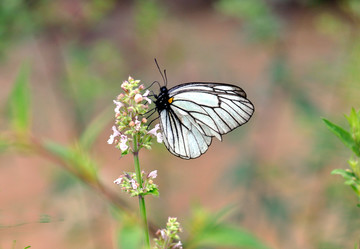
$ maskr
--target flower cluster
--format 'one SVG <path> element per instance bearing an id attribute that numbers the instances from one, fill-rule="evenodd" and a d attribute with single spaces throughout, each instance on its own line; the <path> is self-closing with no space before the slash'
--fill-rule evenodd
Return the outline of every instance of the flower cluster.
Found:
<path id="1" fill-rule="evenodd" d="M 116 184 L 120 185 L 121 189 L 126 192 L 130 194 L 132 197 L 142 195 L 142 196 L 151 194 L 152 195 L 159 196 L 158 187 L 153 181 L 157 176 L 157 170 L 155 170 L 147 174 L 143 171 L 141 173 L 142 182 L 142 186 L 141 187 L 135 173 L 128 172 L 124 172 L 124 174 L 119 176 L 114 182 Z"/>
<path id="2" fill-rule="evenodd" d="M 162 137 L 159 131 L 159 125 L 156 125 L 155 128 L 149 131 L 147 129 L 147 119 L 143 115 L 148 111 L 149 105 L 152 101 L 149 97 L 149 90 L 145 91 L 145 93 L 141 93 L 144 88 L 143 84 L 139 86 L 140 80 L 135 80 L 129 76 L 128 80 L 123 82 L 121 86 L 123 93 L 120 93 L 114 101 L 113 101 L 116 106 L 114 110 L 115 112 L 115 124 L 112 128 L 113 133 L 108 140 L 108 144 L 115 144 L 115 147 L 122 151 L 122 155 L 126 155 L 133 150 L 131 143 L 136 135 L 138 138 L 138 149 L 144 148 L 151 149 L 151 137 L 157 137 L 157 142 L 162 143 Z"/>
<path id="3" fill-rule="evenodd" d="M 176 217 L 169 217 L 167 222 L 166 229 L 159 229 L 155 234 L 159 237 L 154 239 L 155 243 L 155 245 L 154 249 L 168 248 L 173 249 L 181 249 L 183 248 L 178 233 L 183 231 L 182 230 L 181 226 L 180 228 L 180 223 L 178 222 Z"/>

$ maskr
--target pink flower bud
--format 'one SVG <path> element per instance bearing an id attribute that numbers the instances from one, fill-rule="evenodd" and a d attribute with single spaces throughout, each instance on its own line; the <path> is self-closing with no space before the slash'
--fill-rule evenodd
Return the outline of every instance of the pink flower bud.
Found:
<path id="1" fill-rule="evenodd" d="M 147 119 L 146 118 L 142 118 L 142 122 L 145 123 L 147 122 Z"/>
<path id="2" fill-rule="evenodd" d="M 134 121 L 130 121 L 129 124 L 130 127 L 134 127 L 135 126 L 135 122 Z"/>
<path id="3" fill-rule="evenodd" d="M 140 85 L 139 88 L 141 90 L 145 89 L 144 88 L 144 85 Z"/>

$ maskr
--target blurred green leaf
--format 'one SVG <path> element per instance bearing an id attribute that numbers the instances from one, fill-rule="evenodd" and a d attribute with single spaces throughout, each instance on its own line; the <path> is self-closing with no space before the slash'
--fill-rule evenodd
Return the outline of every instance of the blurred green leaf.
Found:
<path id="1" fill-rule="evenodd" d="M 124 219 L 128 221 L 123 222 L 123 226 L 117 231 L 117 248 L 120 249 L 138 249 L 142 248 L 143 242 L 143 235 L 142 237 L 143 232 L 141 227 L 135 222 L 132 222 L 126 219 Z"/>
<path id="2" fill-rule="evenodd" d="M 28 80 L 29 74 L 29 67 L 24 65 L 20 69 L 9 99 L 9 111 L 11 124 L 13 129 L 17 132 L 22 134 L 27 132 L 30 127 L 30 92 Z"/>
<path id="3" fill-rule="evenodd" d="M 348 132 L 341 127 L 335 124 L 324 118 L 322 119 L 329 129 L 338 137 L 339 137 L 342 142 L 349 148 L 358 156 L 360 156 L 360 152 L 357 148 L 356 144 L 349 132 Z"/>
<path id="4" fill-rule="evenodd" d="M 39 222 L 42 223 L 50 223 L 51 221 L 52 220 L 50 215 L 46 214 L 42 214 L 39 218 Z"/>
<path id="5" fill-rule="evenodd" d="M 8 141 L 0 136 L 0 153 L 1 153 L 7 150 L 7 149 L 10 145 Z"/>
<path id="6" fill-rule="evenodd" d="M 218 247 L 228 246 L 236 248 L 266 249 L 270 248 L 267 246 L 252 234 L 244 229 L 240 228 L 230 225 L 221 224 L 216 226 L 211 229 L 206 230 L 199 239 L 196 246 L 220 246 Z"/>
<path id="7" fill-rule="evenodd" d="M 105 126 L 110 120 L 110 112 L 109 110 L 105 110 L 105 111 L 101 113 L 88 125 L 86 129 L 82 134 L 79 141 L 80 145 L 85 149 L 89 149 L 93 144 L 98 136 Z"/>
<path id="8" fill-rule="evenodd" d="M 270 41 L 278 39 L 280 32 L 281 24 L 280 20 L 272 11 L 267 3 L 263 0 L 221 0 L 217 1 L 215 7 L 220 11 L 225 14 L 245 21 L 244 26 L 245 31 L 249 34 L 250 38 L 259 41 Z"/>
<path id="9" fill-rule="evenodd" d="M 139 35 L 144 38 L 150 37 L 155 31 L 157 27 L 159 22 L 164 15 L 164 11 L 158 0 L 138 0 L 136 1 L 135 10 L 135 18 L 136 28 L 138 32 Z"/>
<path id="10" fill-rule="evenodd" d="M 197 248 L 203 246 L 225 246 L 239 248 L 243 248 L 262 249 L 269 248 L 254 235 L 242 228 L 220 221 L 230 210 L 233 210 L 233 206 L 226 207 L 218 212 L 212 213 L 201 207 L 194 208 L 193 212 L 193 216 L 190 222 L 189 232 L 191 235 L 190 239 L 184 244 L 186 244 L 184 248 Z"/>
<path id="11" fill-rule="evenodd" d="M 43 144 L 48 151 L 64 160 L 68 166 L 75 170 L 85 179 L 90 182 L 97 181 L 97 166 L 95 162 L 91 157 L 88 152 L 87 152 L 78 146 L 72 147 L 74 148 L 64 146 L 50 141 L 48 141 Z"/>

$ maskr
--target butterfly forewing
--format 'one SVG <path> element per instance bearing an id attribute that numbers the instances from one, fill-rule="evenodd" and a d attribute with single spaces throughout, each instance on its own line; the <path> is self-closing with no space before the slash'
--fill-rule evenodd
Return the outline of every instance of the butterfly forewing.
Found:
<path id="1" fill-rule="evenodd" d="M 186 159 L 196 158 L 206 152 L 211 143 L 212 137 L 216 137 L 221 141 L 221 135 L 225 134 L 240 126 L 248 121 L 254 112 L 254 108 L 251 102 L 246 98 L 246 94 L 240 87 L 227 84 L 215 83 L 192 82 L 179 85 L 169 89 L 166 93 L 166 97 L 169 104 L 166 109 L 160 105 L 160 100 L 156 102 L 160 117 L 160 123 L 165 145 L 170 152 L 179 157 Z"/>

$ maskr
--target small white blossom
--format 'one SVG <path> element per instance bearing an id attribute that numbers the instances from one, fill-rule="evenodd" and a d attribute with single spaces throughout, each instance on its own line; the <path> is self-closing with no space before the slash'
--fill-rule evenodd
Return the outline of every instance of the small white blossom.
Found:
<path id="1" fill-rule="evenodd" d="M 112 128 L 113 132 L 112 136 L 111 134 L 107 142 L 109 144 L 113 144 L 114 141 L 116 137 L 121 135 L 121 133 L 117 130 L 116 126 L 113 126 Z"/>
<path id="2" fill-rule="evenodd" d="M 173 248 L 176 249 L 174 248 L 178 249 L 182 249 L 183 248 L 182 245 L 181 241 L 177 241 L 179 242 L 175 244 L 172 248 Z"/>
<path id="3" fill-rule="evenodd" d="M 121 151 L 124 151 L 128 149 L 128 147 L 127 143 L 128 139 L 126 135 L 121 135 L 120 143 L 120 147 Z"/>
<path id="4" fill-rule="evenodd" d="M 154 180 L 157 176 L 157 170 L 153 170 L 155 171 L 151 171 L 148 175 L 148 178 L 153 178 Z"/>
<path id="5" fill-rule="evenodd" d="M 150 91 L 149 90 L 145 90 L 147 91 L 143 94 L 142 98 L 143 96 L 143 100 L 144 98 L 150 105 L 152 103 L 151 99 L 147 97 L 149 95 Z"/>
<path id="6" fill-rule="evenodd" d="M 116 106 L 114 110 L 116 114 L 119 114 L 120 113 L 120 109 L 123 105 L 124 107 L 124 104 L 118 101 L 114 100 L 113 101 Z"/>
<path id="7" fill-rule="evenodd" d="M 143 96 L 140 94 L 136 94 L 134 97 L 135 102 L 138 103 L 142 101 L 143 100 Z"/>
<path id="8" fill-rule="evenodd" d="M 117 178 L 114 182 L 114 183 L 119 185 L 120 183 L 121 185 L 122 179 L 123 181 L 122 177 Z"/>
<path id="9" fill-rule="evenodd" d="M 137 188 L 137 185 L 135 180 L 133 179 L 131 180 L 130 181 L 131 185 L 134 190 L 138 189 Z"/>
<path id="10" fill-rule="evenodd" d="M 159 124 L 156 124 L 154 128 L 149 131 L 148 130 L 148 134 L 151 134 L 157 137 L 157 141 L 158 143 L 162 143 L 163 142 L 163 138 L 161 133 L 157 131 L 161 128 L 160 127 Z"/>
<path id="11" fill-rule="evenodd" d="M 163 230 L 165 229 L 161 229 L 160 232 L 161 236 L 165 241 L 167 238 L 167 236 L 165 231 Z"/>
<path id="12" fill-rule="evenodd" d="M 137 115 L 135 118 L 135 128 L 137 131 L 140 130 L 141 121 L 139 121 Z"/>

